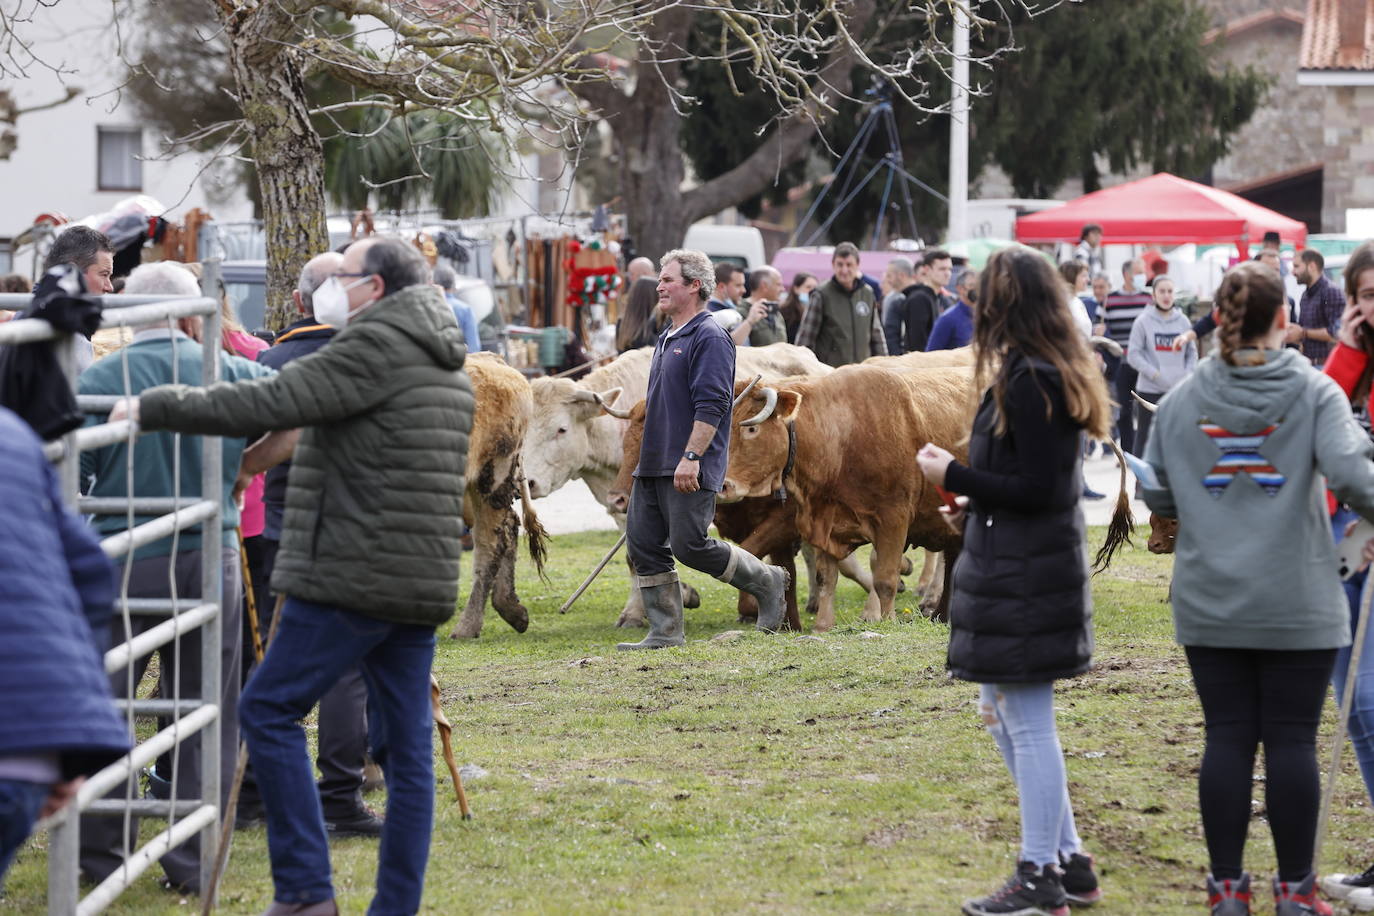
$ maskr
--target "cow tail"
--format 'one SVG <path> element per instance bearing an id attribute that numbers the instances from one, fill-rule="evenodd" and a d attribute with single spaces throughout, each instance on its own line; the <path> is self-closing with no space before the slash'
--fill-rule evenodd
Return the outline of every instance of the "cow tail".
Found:
<path id="1" fill-rule="evenodd" d="M 519 481 L 522 516 L 521 523 L 526 532 L 527 546 L 531 558 L 541 579 L 546 579 L 544 568 L 547 557 L 548 534 L 534 510 L 527 481 L 522 466 L 517 465 L 516 469 Z"/>
<path id="2" fill-rule="evenodd" d="M 1133 545 L 1131 540 L 1135 523 L 1130 504 L 1130 494 L 1127 488 L 1127 465 L 1123 454 L 1116 442 L 1108 438 L 1107 442 L 1116 454 L 1120 469 L 1120 482 L 1117 503 L 1110 522 L 1104 543 L 1097 553 L 1093 567 L 1093 575 L 1100 573 L 1108 567 L 1114 555 L 1122 545 Z"/>

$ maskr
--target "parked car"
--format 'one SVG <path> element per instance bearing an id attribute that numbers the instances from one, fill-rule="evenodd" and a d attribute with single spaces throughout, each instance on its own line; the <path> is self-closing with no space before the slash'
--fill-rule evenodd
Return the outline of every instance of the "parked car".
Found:
<path id="1" fill-rule="evenodd" d="M 221 266 L 221 274 L 227 296 L 239 321 L 249 332 L 254 333 L 266 327 L 266 260 L 225 260 Z"/>

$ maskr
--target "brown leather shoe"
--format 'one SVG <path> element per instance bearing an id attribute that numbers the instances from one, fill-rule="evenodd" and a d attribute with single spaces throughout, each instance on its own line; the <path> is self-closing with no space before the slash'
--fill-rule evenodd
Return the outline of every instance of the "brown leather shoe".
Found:
<path id="1" fill-rule="evenodd" d="M 330 899 L 324 901 L 292 904 L 275 901 L 261 916 L 339 916 L 339 910 L 334 899 Z"/>

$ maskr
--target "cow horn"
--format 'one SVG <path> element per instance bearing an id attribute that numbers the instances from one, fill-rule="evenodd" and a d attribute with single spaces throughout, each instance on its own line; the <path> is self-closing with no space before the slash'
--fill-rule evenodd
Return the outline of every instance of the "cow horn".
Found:
<path id="1" fill-rule="evenodd" d="M 1151 413 L 1157 413 L 1158 408 L 1157 404 L 1152 403 L 1146 400 L 1133 390 L 1132 395 L 1139 404 Z"/>
<path id="2" fill-rule="evenodd" d="M 599 394 L 593 393 L 596 401 L 603 411 L 609 415 L 618 419 L 627 420 L 631 417 L 629 411 L 615 408 L 609 405 Z"/>
<path id="3" fill-rule="evenodd" d="M 759 382 L 762 378 L 762 374 L 756 374 L 754 377 L 734 400 L 732 405 L 732 409 L 738 406 L 748 395 Z"/>
<path id="4" fill-rule="evenodd" d="M 595 392 L 586 389 L 576 388 L 573 393 L 573 400 L 577 402 L 589 402 L 600 403 L 600 396 Z"/>
<path id="5" fill-rule="evenodd" d="M 757 425 L 769 419 L 775 411 L 779 394 L 775 388 L 765 386 L 761 389 L 765 398 L 765 403 L 761 411 L 755 416 L 741 422 L 741 426 Z"/>
<path id="6" fill-rule="evenodd" d="M 1094 336 L 1090 338 L 1090 345 L 1094 348 L 1102 351 L 1116 358 L 1121 358 L 1124 352 L 1122 346 L 1111 338 L 1099 336 Z"/>

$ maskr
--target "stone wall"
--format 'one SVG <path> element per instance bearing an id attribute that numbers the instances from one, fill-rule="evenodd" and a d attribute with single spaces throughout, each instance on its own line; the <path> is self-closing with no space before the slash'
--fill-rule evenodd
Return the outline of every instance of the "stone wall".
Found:
<path id="1" fill-rule="evenodd" d="M 1323 118 L 1326 90 L 1320 87 L 1299 87 L 1296 80 L 1302 27 L 1290 22 L 1280 21 L 1252 29 L 1228 39 L 1219 39 L 1215 47 L 1215 58 L 1238 67 L 1250 65 L 1272 77 L 1275 81 L 1251 119 L 1232 139 L 1231 153 L 1213 166 L 1213 181 L 1218 186 L 1248 182 L 1269 175 L 1319 163 L 1324 157 Z"/>
<path id="2" fill-rule="evenodd" d="M 1323 187 L 1322 230 L 1326 232 L 1345 232 L 1345 208 L 1374 207 L 1374 86 L 1350 87 L 1320 88 L 1325 95 L 1323 136 L 1325 147 L 1325 166 Z"/>

